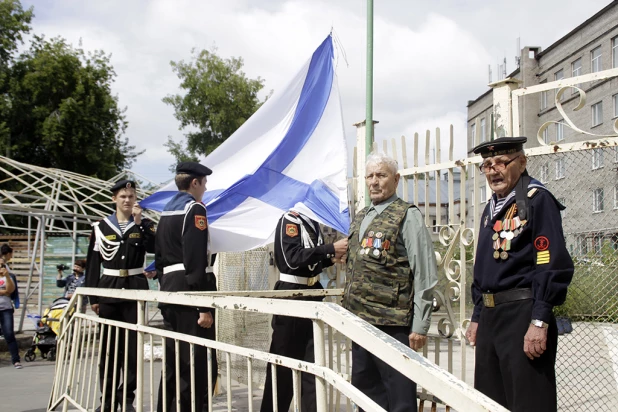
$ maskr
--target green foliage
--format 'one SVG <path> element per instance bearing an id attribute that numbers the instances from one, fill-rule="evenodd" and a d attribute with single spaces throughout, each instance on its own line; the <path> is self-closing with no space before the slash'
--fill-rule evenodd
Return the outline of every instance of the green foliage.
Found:
<path id="1" fill-rule="evenodd" d="M 574 276 L 568 291 L 566 302 L 561 306 L 555 308 L 554 313 L 558 316 L 569 316 L 572 320 L 581 321 L 618 322 L 618 252 L 611 241 L 605 241 L 602 246 L 600 254 L 591 252 L 584 256 L 574 258 L 575 268 Z"/>
<path id="2" fill-rule="evenodd" d="M 197 54 L 194 49 L 191 62 L 171 62 L 172 69 L 182 82 L 180 86 L 184 91 L 184 95 L 169 95 L 163 98 L 163 102 L 175 108 L 175 116 L 180 122 L 180 129 L 191 128 L 192 130 L 185 134 L 186 140 L 186 147 L 169 139 L 166 146 L 177 162 L 185 160 L 196 160 L 199 155 L 206 155 L 216 148 L 240 127 L 261 105 L 257 95 L 264 85 L 262 78 L 249 79 L 242 70 L 243 64 L 242 58 L 231 57 L 225 60 L 216 54 L 216 50 L 212 51 L 203 50 Z"/>
<path id="3" fill-rule="evenodd" d="M 123 110 L 118 105 L 117 97 L 111 94 L 111 85 L 116 75 L 107 56 L 102 50 L 86 54 L 81 48 L 75 49 L 60 38 L 48 40 L 35 36 L 30 49 L 16 59 L 10 68 L 7 92 L 10 107 L 6 121 L 10 134 L 8 143 L 12 159 L 40 166 L 58 168 L 105 179 L 112 177 L 124 168 L 129 167 L 138 154 L 123 136 L 127 126 Z"/>

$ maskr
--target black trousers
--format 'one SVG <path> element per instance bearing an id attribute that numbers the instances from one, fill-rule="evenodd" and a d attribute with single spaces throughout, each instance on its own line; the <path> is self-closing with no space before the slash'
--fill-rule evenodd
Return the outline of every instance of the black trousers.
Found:
<path id="1" fill-rule="evenodd" d="M 112 397 L 115 390 L 115 405 L 122 405 L 124 386 L 126 384 L 126 405 L 131 405 L 135 399 L 137 358 L 137 335 L 135 331 L 127 331 L 120 329 L 118 333 L 118 357 L 116 371 L 116 387 L 113 386 L 115 355 L 116 344 L 115 346 L 116 332 L 114 327 L 109 332 L 106 326 L 103 335 L 103 351 L 99 368 L 101 393 L 105 398 L 105 410 L 116 410 L 112 405 Z M 99 317 L 133 324 L 137 324 L 137 303 L 133 300 L 113 303 L 99 303 Z M 126 370 L 127 380 L 123 382 L 124 376 L 125 340 L 128 335 L 128 350 L 127 355 L 128 361 Z M 108 336 L 110 337 L 109 358 L 107 362 L 107 377 L 105 381 L 106 348 Z"/>
<path id="2" fill-rule="evenodd" d="M 417 412 L 416 383 L 412 381 L 385 363 L 364 348 L 353 342 L 352 349 L 352 384 L 384 409 L 393 412 Z M 375 326 L 380 330 L 409 347 L 410 326 Z"/>
<path id="3" fill-rule="evenodd" d="M 163 383 L 165 379 L 166 408 L 168 412 L 191 412 L 191 363 L 190 344 L 185 342 L 179 342 L 179 376 L 176 376 L 176 354 L 175 343 L 173 339 L 166 339 L 165 349 L 166 353 L 166 375 L 162 375 L 158 395 L 157 412 L 163 412 Z M 165 327 L 176 332 L 203 338 L 215 340 L 216 334 L 214 322 L 210 328 L 202 328 L 198 324 L 199 313 L 196 308 L 183 306 L 166 305 L 161 307 Z M 194 349 L 194 367 L 195 385 L 194 394 L 196 411 L 201 412 L 208 399 L 207 356 L 207 348 L 195 344 Z M 218 373 L 218 366 L 216 356 L 216 351 L 212 350 L 212 375 L 211 375 L 213 390 L 215 385 Z M 180 411 L 176 410 L 176 378 L 180 384 Z M 215 320 L 214 309 L 211 314 Z"/>
<path id="4" fill-rule="evenodd" d="M 273 334 L 270 349 L 270 353 L 314 363 L 315 356 L 314 352 L 313 325 L 312 320 L 274 315 L 272 322 Z M 276 366 L 277 378 L 277 403 L 279 411 L 288 411 L 293 397 L 293 383 L 292 370 L 281 366 Z M 311 412 L 316 411 L 315 376 L 311 374 L 301 373 L 301 408 L 303 412 Z M 267 372 L 262 402 L 260 412 L 273 412 L 272 376 L 270 363 L 267 367 Z"/>
<path id="5" fill-rule="evenodd" d="M 476 340 L 475 369 L 475 388 L 510 410 L 516 412 L 551 412 L 557 410 L 555 367 L 557 344 L 557 329 L 555 319 L 552 317 L 548 331 L 547 350 L 538 358 L 529 361 L 523 350 L 525 336 L 530 324 L 533 300 L 526 300 L 500 304 L 493 308 L 483 308 L 480 316 Z"/>

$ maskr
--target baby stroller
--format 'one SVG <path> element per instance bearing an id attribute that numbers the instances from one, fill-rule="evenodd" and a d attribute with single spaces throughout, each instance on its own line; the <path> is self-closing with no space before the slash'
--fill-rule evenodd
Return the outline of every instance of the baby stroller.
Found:
<path id="1" fill-rule="evenodd" d="M 68 305 L 69 300 L 63 297 L 53 300 L 52 305 L 46 309 L 42 318 L 37 323 L 36 330 L 34 335 L 32 344 L 24 356 L 24 359 L 28 362 L 33 362 L 36 358 L 36 349 L 38 348 L 43 359 L 47 359 L 54 362 L 56 358 L 56 350 L 57 336 L 60 331 L 60 318 Z"/>

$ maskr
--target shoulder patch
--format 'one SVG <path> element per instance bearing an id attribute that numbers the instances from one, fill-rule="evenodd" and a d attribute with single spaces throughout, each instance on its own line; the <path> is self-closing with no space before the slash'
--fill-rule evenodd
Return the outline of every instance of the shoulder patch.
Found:
<path id="1" fill-rule="evenodd" d="M 203 231 L 204 230 L 207 228 L 207 221 L 205 216 L 197 215 L 195 217 L 195 225 L 198 229 Z"/>
<path id="2" fill-rule="evenodd" d="M 534 241 L 534 245 L 537 250 L 540 251 L 544 251 L 548 249 L 550 243 L 548 238 L 544 236 L 538 236 Z"/>
<path id="3" fill-rule="evenodd" d="M 533 198 L 539 191 L 539 189 L 537 188 L 533 188 L 529 190 L 527 194 L 528 198 Z"/>
<path id="4" fill-rule="evenodd" d="M 297 225 L 293 224 L 286 224 L 286 235 L 290 237 L 296 237 L 298 234 L 298 229 Z"/>

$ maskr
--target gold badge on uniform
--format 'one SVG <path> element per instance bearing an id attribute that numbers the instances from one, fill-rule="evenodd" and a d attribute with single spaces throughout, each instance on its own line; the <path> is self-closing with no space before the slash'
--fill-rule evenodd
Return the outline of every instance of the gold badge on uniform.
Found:
<path id="1" fill-rule="evenodd" d="M 286 224 L 286 235 L 290 237 L 296 237 L 298 234 L 298 229 L 296 225 L 294 224 Z"/>
<path id="2" fill-rule="evenodd" d="M 116 235 L 109 235 L 105 236 L 106 239 L 109 240 L 116 240 Z"/>
<path id="3" fill-rule="evenodd" d="M 550 261 L 550 254 L 549 250 L 544 250 L 546 251 L 541 251 L 537 252 L 537 259 L 536 263 L 537 265 L 548 264 Z"/>
<path id="4" fill-rule="evenodd" d="M 129 238 L 141 238 L 141 233 L 131 233 L 129 236 Z"/>
<path id="5" fill-rule="evenodd" d="M 195 225 L 198 229 L 203 231 L 204 230 L 207 228 L 207 223 L 206 218 L 207 217 L 198 215 L 196 216 L 195 217 Z"/>

